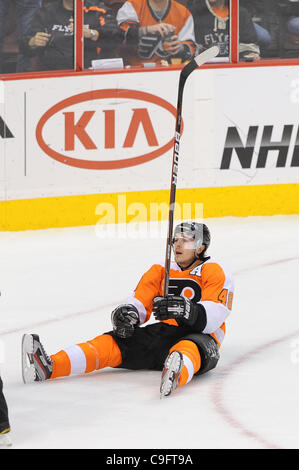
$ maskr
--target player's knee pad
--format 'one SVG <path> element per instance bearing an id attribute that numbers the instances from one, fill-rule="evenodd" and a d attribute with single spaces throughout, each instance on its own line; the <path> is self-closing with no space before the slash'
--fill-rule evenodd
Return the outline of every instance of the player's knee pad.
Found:
<path id="1" fill-rule="evenodd" d="M 216 367 L 219 359 L 219 350 L 218 346 L 216 342 L 210 335 L 201 333 L 194 333 L 186 336 L 181 340 L 189 340 L 193 342 L 197 345 L 201 358 L 201 366 L 199 371 L 194 375 L 200 375 Z"/>

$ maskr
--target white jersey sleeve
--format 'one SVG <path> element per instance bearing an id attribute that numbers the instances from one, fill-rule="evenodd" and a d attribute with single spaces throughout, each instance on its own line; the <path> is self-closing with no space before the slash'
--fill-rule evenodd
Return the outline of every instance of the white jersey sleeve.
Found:
<path id="1" fill-rule="evenodd" d="M 139 19 L 135 9 L 133 5 L 128 1 L 126 1 L 118 11 L 116 17 L 118 25 L 120 25 L 125 22 L 134 22 L 139 24 Z"/>

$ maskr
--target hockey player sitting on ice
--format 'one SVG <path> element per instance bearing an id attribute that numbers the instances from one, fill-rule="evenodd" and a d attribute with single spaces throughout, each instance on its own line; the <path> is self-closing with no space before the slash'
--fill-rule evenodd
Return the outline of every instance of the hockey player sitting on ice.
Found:
<path id="1" fill-rule="evenodd" d="M 125 304 L 118 306 L 112 313 L 113 331 L 105 333 L 89 341 L 69 347 L 49 357 L 36 334 L 27 334 L 23 336 L 23 379 L 25 383 L 50 379 L 75 374 L 82 374 L 107 367 L 118 367 L 136 370 L 162 370 L 160 392 L 162 397 L 167 396 L 177 387 L 188 383 L 194 375 L 202 374 L 216 367 L 219 357 L 219 348 L 225 333 L 225 321 L 231 310 L 234 285 L 232 277 L 228 270 L 207 256 L 206 251 L 210 243 L 210 232 L 206 225 L 194 222 L 186 222 L 176 226 L 174 231 L 173 248 L 175 261 L 170 265 L 169 295 L 163 298 L 163 289 L 165 268 L 159 264 L 154 264 L 141 278 L 132 296 L 127 299 Z M 152 313 L 158 322 L 145 325 Z"/>

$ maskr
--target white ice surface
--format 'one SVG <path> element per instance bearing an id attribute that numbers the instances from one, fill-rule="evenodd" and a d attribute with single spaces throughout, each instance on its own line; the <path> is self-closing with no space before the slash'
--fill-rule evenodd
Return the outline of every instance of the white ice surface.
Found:
<path id="1" fill-rule="evenodd" d="M 8 233 L 0 233 L 0 364 L 12 427 L 11 438 L 16 449 L 31 448 L 165 449 L 268 448 L 299 448 L 298 420 L 299 416 L 299 216 L 262 217 L 210 219 L 206 221 L 212 232 L 210 255 L 227 265 L 234 275 L 236 287 L 233 310 L 227 321 L 227 333 L 221 351 L 221 358 L 216 369 L 178 389 L 169 398 L 159 400 L 160 372 L 132 371 L 109 368 L 83 376 L 76 376 L 27 385 L 22 383 L 20 350 L 22 333 L 38 333 L 48 353 L 52 354 L 67 346 L 88 340 L 110 329 L 110 311 L 131 293 L 143 272 L 156 261 L 165 261 L 165 236 L 136 238 L 105 238 L 97 236 L 95 228 L 89 227 Z"/>

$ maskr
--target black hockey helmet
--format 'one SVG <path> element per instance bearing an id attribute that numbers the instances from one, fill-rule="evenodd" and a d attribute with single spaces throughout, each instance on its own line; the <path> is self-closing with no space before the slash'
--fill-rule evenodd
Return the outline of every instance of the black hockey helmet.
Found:
<path id="1" fill-rule="evenodd" d="M 196 250 L 200 249 L 201 245 L 204 244 L 205 248 L 204 252 L 207 250 L 210 244 L 211 237 L 210 232 L 208 228 L 205 224 L 192 221 L 188 222 L 183 222 L 179 224 L 175 227 L 174 232 L 173 242 L 176 235 L 182 233 L 191 238 L 194 238 L 196 242 L 195 249 Z"/>

